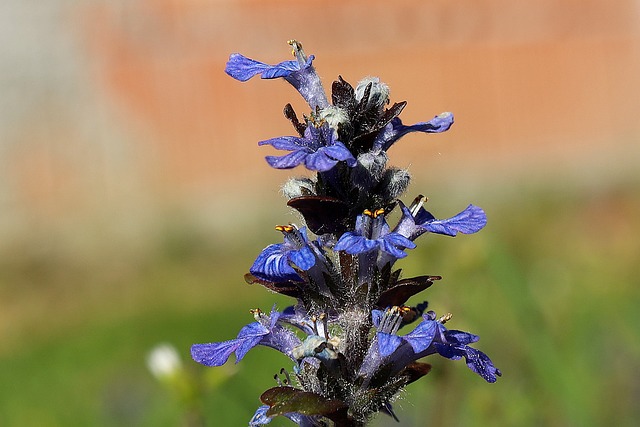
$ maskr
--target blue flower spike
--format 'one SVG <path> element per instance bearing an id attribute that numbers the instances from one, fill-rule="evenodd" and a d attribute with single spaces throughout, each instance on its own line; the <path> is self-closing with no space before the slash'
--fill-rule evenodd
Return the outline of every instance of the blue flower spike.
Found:
<path id="1" fill-rule="evenodd" d="M 399 116 L 407 105 L 407 101 L 391 102 L 389 88 L 379 77 L 369 76 L 352 85 L 340 75 L 332 85 L 328 96 L 313 65 L 314 55 L 307 56 L 298 41 L 289 41 L 294 59 L 272 65 L 235 53 L 230 56 L 225 72 L 242 83 L 256 76 L 266 79 L 284 79 L 300 93 L 310 109 L 299 118 L 289 103 L 283 113 L 293 126 L 296 136 L 282 136 L 260 141 L 259 146 L 268 145 L 281 153 L 265 157 L 271 168 L 287 170 L 302 166 L 308 175 L 289 179 L 281 189 L 289 206 L 302 216 L 302 227 L 291 224 L 275 226 L 283 241 L 266 246 L 258 255 L 244 278 L 249 283 L 257 283 L 292 300 L 291 306 L 265 313 L 252 309 L 254 321 L 242 327 L 233 340 L 192 345 L 192 359 L 210 368 L 226 364 L 233 354 L 237 364 L 257 345 L 278 350 L 288 365 L 273 376 L 275 383 L 260 396 L 261 404 L 249 420 L 249 427 L 268 425 L 275 417 L 284 417 L 301 427 L 335 426 L 365 427 L 378 412 L 399 421 L 391 402 L 410 384 L 426 376 L 432 368 L 428 361 L 436 357 L 464 361 L 469 369 L 490 384 L 503 374 L 486 354 L 475 347 L 480 338 L 475 334 L 445 327 L 452 315 L 436 316 L 424 299 L 413 307 L 409 300 L 428 289 L 443 276 L 428 274 L 401 279 L 401 270 L 393 266 L 407 257 L 421 235 L 429 233 L 454 237 L 460 234 L 474 234 L 487 226 L 486 212 L 472 203 L 451 218 L 439 219 L 424 208 L 426 197 L 418 196 L 408 207 L 400 199 L 411 182 L 408 170 L 387 165 L 389 149 L 408 133 L 432 134 L 431 138 L 450 129 L 454 122 L 453 113 L 445 112 L 423 122 L 405 126 Z"/>

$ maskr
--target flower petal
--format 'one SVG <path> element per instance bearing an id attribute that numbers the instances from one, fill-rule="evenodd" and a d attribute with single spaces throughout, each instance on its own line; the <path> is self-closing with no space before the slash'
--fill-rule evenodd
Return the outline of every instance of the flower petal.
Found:
<path id="1" fill-rule="evenodd" d="M 266 79 L 270 79 L 287 76 L 293 72 L 300 70 L 300 66 L 298 62 L 294 60 L 286 61 L 280 63 L 274 66 L 248 58 L 241 54 L 237 53 L 232 53 L 226 65 L 225 70 L 227 74 L 235 79 L 243 82 L 248 80 L 258 74 L 262 74 L 262 78 Z"/>
<path id="2" fill-rule="evenodd" d="M 324 148 L 320 148 L 319 150 L 313 153 L 308 153 L 304 160 L 306 168 L 313 171 L 325 172 L 333 168 L 338 162 L 337 160 L 333 159 L 326 154 Z"/>
<path id="3" fill-rule="evenodd" d="M 208 367 L 217 366 L 221 366 L 227 361 L 229 357 L 241 344 L 241 340 L 236 339 L 222 342 L 205 344 L 194 344 L 191 348 L 191 355 L 193 360 Z"/>
<path id="4" fill-rule="evenodd" d="M 480 208 L 471 204 L 463 211 L 451 218 L 443 220 L 430 220 L 423 224 L 417 223 L 427 231 L 434 233 L 455 236 L 459 232 L 465 234 L 472 234 L 482 229 L 486 225 L 487 220 L 485 212 Z"/>
<path id="5" fill-rule="evenodd" d="M 309 246 L 305 246 L 298 250 L 294 250 L 289 253 L 289 257 L 290 261 L 303 271 L 307 271 L 313 267 L 316 263 L 316 259 L 314 254 L 312 250 Z"/>
<path id="6" fill-rule="evenodd" d="M 345 161 L 350 168 L 356 166 L 357 162 L 356 158 L 352 154 L 346 147 L 343 143 L 338 141 L 331 145 L 323 148 L 324 153 L 329 157 L 333 159 L 341 161 Z"/>
<path id="7" fill-rule="evenodd" d="M 254 415 L 251 419 L 249 423 L 249 427 L 256 427 L 268 424 L 272 421 L 272 418 L 267 416 L 266 413 L 271 408 L 267 405 L 261 405 L 256 411 Z"/>
<path id="8" fill-rule="evenodd" d="M 411 132 L 440 133 L 449 129 L 454 121 L 453 113 L 445 112 L 426 122 L 422 122 L 407 126 L 402 124 L 401 120 L 396 116 L 375 139 L 374 148 L 381 149 L 386 151 L 398 140 L 403 136 Z"/>
<path id="9" fill-rule="evenodd" d="M 259 146 L 270 145 L 279 150 L 285 150 L 292 151 L 307 147 L 308 143 L 306 139 L 298 137 L 290 136 L 283 136 L 257 142 Z"/>
<path id="10" fill-rule="evenodd" d="M 444 333 L 445 338 L 449 343 L 454 344 L 458 344 L 465 345 L 477 342 L 481 338 L 478 336 L 467 332 L 456 330 L 446 330 Z"/>
<path id="11" fill-rule="evenodd" d="M 457 360 L 464 357 L 467 365 L 472 371 L 479 375 L 488 382 L 492 383 L 497 381 L 497 377 L 502 375 L 501 374 L 500 370 L 495 367 L 489 357 L 482 352 L 466 345 L 455 345 L 436 343 L 435 347 L 438 353 L 443 356 L 452 360 Z"/>
<path id="12" fill-rule="evenodd" d="M 308 126 L 306 130 L 303 138 L 290 136 L 279 137 L 258 142 L 258 145 L 270 145 L 279 150 L 288 150 L 293 152 L 282 157 L 270 156 L 266 157 L 268 162 L 272 167 L 282 169 L 292 168 L 304 162 L 306 167 L 310 170 L 323 172 L 331 169 L 340 161 L 346 161 L 351 168 L 356 165 L 357 161 L 343 143 L 335 139 L 334 131 L 326 123 L 322 127 Z"/>
<path id="13" fill-rule="evenodd" d="M 376 241 L 368 239 L 353 232 L 345 232 L 340 238 L 334 247 L 335 251 L 343 250 L 352 255 L 368 252 L 375 249 L 378 245 Z"/>
<path id="14" fill-rule="evenodd" d="M 402 258 L 406 256 L 405 252 L 401 250 L 406 248 L 413 249 L 417 246 L 413 242 L 398 233 L 392 232 L 391 233 L 384 235 L 381 239 L 383 242 L 381 249 L 390 254 L 398 258 Z"/>
<path id="15" fill-rule="evenodd" d="M 403 337 L 411 346 L 415 353 L 419 353 L 427 349 L 432 343 L 438 329 L 436 321 L 430 320 L 423 320 L 413 331 Z"/>
<path id="16" fill-rule="evenodd" d="M 302 279 L 294 269 L 290 266 L 287 251 L 282 244 L 271 244 L 261 252 L 250 269 L 250 273 L 259 278 L 273 282 L 292 281 L 302 281 Z"/>
<path id="17" fill-rule="evenodd" d="M 278 169 L 290 169 L 295 167 L 305 161 L 309 153 L 302 150 L 297 150 L 283 156 L 266 156 L 265 158 L 268 164 L 272 167 Z"/>
<path id="18" fill-rule="evenodd" d="M 378 345 L 378 349 L 381 356 L 385 357 L 390 355 L 399 347 L 402 342 L 402 338 L 396 335 L 382 332 L 377 332 Z"/>
<path id="19" fill-rule="evenodd" d="M 268 329 L 259 322 L 255 322 L 243 327 L 239 333 L 237 339 L 241 341 L 235 352 L 236 356 L 236 363 L 240 362 L 247 352 L 260 343 L 264 336 L 269 334 L 271 330 Z"/>

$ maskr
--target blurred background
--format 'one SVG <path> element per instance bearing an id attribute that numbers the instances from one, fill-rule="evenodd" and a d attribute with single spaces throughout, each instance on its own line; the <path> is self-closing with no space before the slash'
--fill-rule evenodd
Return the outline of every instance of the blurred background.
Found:
<path id="1" fill-rule="evenodd" d="M 300 115 L 308 107 L 284 81 L 233 81 L 222 70 L 233 51 L 273 64 L 289 58 L 289 38 L 303 42 L 327 88 L 339 74 L 352 84 L 374 74 L 390 85 L 392 102 L 409 101 L 401 117 L 406 124 L 426 120 L 443 111 L 454 111 L 457 123 L 444 135 L 408 135 L 390 151 L 390 164 L 408 168 L 415 177 L 406 201 L 421 193 L 430 196 L 429 211 L 448 218 L 473 202 L 486 210 L 490 223 L 478 236 L 427 236 L 402 264 L 405 275 L 438 274 L 445 278 L 424 295 L 438 313 L 453 312 L 451 327 L 480 334 L 479 348 L 489 354 L 505 376 L 489 386 L 460 363 L 434 359 L 432 374 L 409 387 L 396 403 L 400 424 L 381 414 L 375 426 L 566 426 L 637 425 L 640 419 L 640 142 L 640 2 L 636 0 L 538 0 L 380 1 L 139 0 L 39 1 L 3 0 L 0 13 L 0 426 L 188 426 L 202 413 L 210 426 L 247 425 L 262 391 L 274 385 L 273 375 L 290 361 L 267 349 L 254 349 L 238 367 L 204 370 L 189 360 L 190 344 L 230 339 L 251 319 L 249 308 L 285 307 L 288 301 L 246 284 L 242 277 L 262 248 L 281 239 L 272 226 L 299 220 L 286 207 L 278 187 L 290 176 L 306 172 L 270 170 L 263 158 L 271 150 L 257 147 L 256 141 L 293 133 L 281 109 L 289 101 Z M 147 368 L 147 354 L 161 341 L 174 345 L 188 381 L 158 381 Z"/>

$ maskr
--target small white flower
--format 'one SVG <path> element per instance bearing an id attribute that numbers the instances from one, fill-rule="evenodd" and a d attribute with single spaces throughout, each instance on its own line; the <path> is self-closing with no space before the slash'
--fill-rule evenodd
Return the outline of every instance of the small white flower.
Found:
<path id="1" fill-rule="evenodd" d="M 153 348 L 147 356 L 147 365 L 152 374 L 156 377 L 160 379 L 166 378 L 175 375 L 178 371 L 182 369 L 182 362 L 175 347 L 167 343 L 162 343 Z"/>

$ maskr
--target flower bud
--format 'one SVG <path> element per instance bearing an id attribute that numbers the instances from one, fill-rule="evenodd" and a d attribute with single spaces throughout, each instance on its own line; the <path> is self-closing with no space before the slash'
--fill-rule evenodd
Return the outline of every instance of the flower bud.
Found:
<path id="1" fill-rule="evenodd" d="M 369 76 L 358 82 L 355 92 L 356 100 L 360 102 L 364 96 L 367 87 L 371 84 L 371 86 L 366 106 L 369 109 L 373 109 L 382 110 L 385 105 L 389 103 L 389 97 L 390 91 L 389 87 L 378 78 Z"/>

